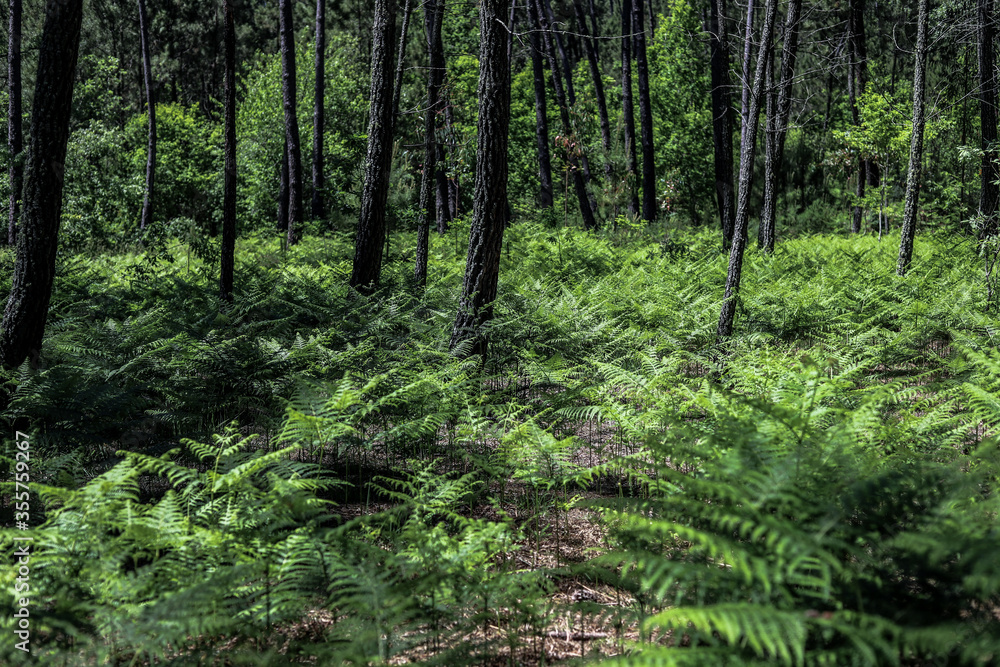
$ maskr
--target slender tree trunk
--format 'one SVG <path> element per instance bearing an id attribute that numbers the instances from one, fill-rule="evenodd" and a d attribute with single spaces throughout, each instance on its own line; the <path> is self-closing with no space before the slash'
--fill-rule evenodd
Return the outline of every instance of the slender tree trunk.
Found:
<path id="1" fill-rule="evenodd" d="M 450 180 L 444 176 L 444 167 L 441 167 L 442 182 L 444 183 L 447 201 L 447 207 L 446 211 L 448 221 L 456 218 L 462 214 L 460 203 L 460 188 L 459 175 L 455 172 Z M 452 165 L 454 166 L 454 156 L 457 148 L 457 144 L 455 132 L 454 107 L 448 100 L 444 105 L 445 128 Z M 440 164 L 445 165 L 444 159 L 442 158 Z"/>
<path id="2" fill-rule="evenodd" d="M 379 283 L 382 255 L 386 232 L 386 210 L 392 150 L 393 54 L 395 31 L 395 13 L 394 0 L 376 0 L 373 31 L 370 102 L 367 155 L 365 165 L 360 217 L 357 229 L 354 263 L 349 285 L 364 293 L 371 293 Z"/>
<path id="3" fill-rule="evenodd" d="M 325 217 L 324 191 L 325 187 L 324 158 L 325 70 L 325 0 L 316 0 L 315 57 L 314 109 L 313 118 L 313 147 L 311 214 L 313 219 L 320 220 Z"/>
<path id="4" fill-rule="evenodd" d="M 981 126 L 981 146 L 983 153 L 981 168 L 981 184 L 979 204 L 979 213 L 985 219 L 980 235 L 992 235 L 997 233 L 998 227 L 996 216 L 1000 194 L 1000 186 L 996 185 L 1000 177 L 1000 168 L 997 163 L 1000 156 L 997 145 L 997 126 L 998 122 L 997 99 L 997 83 L 995 69 L 996 61 L 994 48 L 995 32 L 994 0 L 978 0 L 978 43 L 979 99 Z"/>
<path id="5" fill-rule="evenodd" d="M 481 19 L 478 135 L 474 192 L 473 219 L 463 289 L 451 339 L 451 349 L 458 354 L 487 354 L 487 340 L 483 327 L 492 317 L 493 305 L 497 292 L 503 233 L 506 220 L 508 161 L 508 133 L 510 110 L 510 72 L 505 54 L 507 37 L 502 20 L 506 0 L 480 0 Z M 462 344 L 471 340 L 471 348 Z"/>
<path id="6" fill-rule="evenodd" d="M 712 93 L 715 182 L 724 250 L 730 250 L 735 222 L 735 203 L 733 173 L 733 112 L 731 100 L 730 67 L 727 33 L 725 24 L 726 8 L 725 0 L 711 0 L 710 17 L 710 58 Z"/>
<path id="7" fill-rule="evenodd" d="M 8 65 L 8 135 L 10 196 L 8 230 L 8 244 L 12 246 L 16 244 L 18 219 L 19 219 L 23 180 L 22 100 L 21 83 L 21 39 L 22 5 L 21 0 L 9 0 Z"/>
<path id="8" fill-rule="evenodd" d="M 771 48 L 777 5 L 777 0 L 765 0 L 765 19 L 762 28 L 757 61 L 751 89 L 748 98 L 748 111 L 742 139 L 734 236 L 731 249 L 724 299 L 716 334 L 721 338 L 731 336 L 740 284 L 744 252 L 747 244 L 747 231 L 749 220 L 749 202 L 753 173 L 759 117 L 763 94 L 767 54 Z"/>
<path id="9" fill-rule="evenodd" d="M 912 259 L 922 168 L 922 155 L 925 124 L 924 109 L 924 93 L 926 73 L 928 6 L 929 0 L 919 0 L 918 27 L 914 72 L 912 132 L 899 255 L 897 265 L 897 276 L 905 276 Z"/>
<path id="10" fill-rule="evenodd" d="M 791 91 L 798 45 L 798 35 L 801 0 L 789 0 L 784 31 L 784 43 L 782 51 L 780 79 L 775 90 L 770 90 L 768 96 L 768 131 L 766 136 L 764 200 L 758 237 L 758 245 L 766 252 L 773 252 L 776 232 L 777 179 L 782 167 L 783 155 L 791 106 Z M 775 50 L 772 45 L 772 59 Z"/>
<path id="11" fill-rule="evenodd" d="M 435 197 L 437 230 L 440 236 L 447 232 L 449 222 L 457 216 L 457 208 L 452 206 L 451 199 L 451 185 L 448 180 L 445 147 L 444 141 L 436 141 L 436 169 L 434 173 L 436 193 Z M 436 32 L 431 59 L 431 63 L 439 63 L 440 73 L 439 86 L 443 85 L 445 73 L 445 64 L 443 43 L 440 28 Z M 435 132 L 439 132 L 446 124 L 450 124 L 451 105 L 450 100 L 442 99 L 440 108 L 443 112 L 436 113 L 435 126 Z M 437 0 L 435 14 L 436 20 L 443 24 L 445 5 L 446 0 Z M 453 154 L 454 146 L 449 146 Z M 450 126 L 447 133 L 450 137 Z"/>
<path id="12" fill-rule="evenodd" d="M 425 114 L 424 158 L 419 199 L 419 216 L 414 277 L 417 285 L 422 286 L 426 284 L 429 243 L 429 231 L 435 196 L 435 176 L 437 169 L 437 147 L 436 124 L 441 112 L 440 87 L 442 83 L 444 71 L 443 53 L 434 46 L 441 42 L 441 27 L 443 16 L 444 0 L 424 0 L 424 26 L 429 63 L 427 89 L 427 102 Z"/>
<path id="13" fill-rule="evenodd" d="M 755 15 L 755 0 L 748 0 L 745 27 L 744 48 L 741 73 L 743 77 L 741 103 L 741 137 L 748 122 L 749 100 L 751 81 L 752 50 L 753 44 L 753 27 Z"/>
<path id="14" fill-rule="evenodd" d="M 23 212 L 17 236 L 17 248 L 10 295 L 5 308 L 0 336 L 0 364 L 7 369 L 18 368 L 30 355 L 34 366 L 40 353 L 55 272 L 55 265 L 62 200 L 65 160 L 82 18 L 82 0 L 49 0 L 45 7 L 45 20 L 38 52 L 37 71 L 22 203 Z"/>
<path id="15" fill-rule="evenodd" d="M 534 28 L 539 24 L 534 7 L 533 0 L 527 0 L 531 26 L 529 30 L 530 50 L 532 63 L 536 122 L 536 143 L 539 166 L 539 184 L 538 205 L 542 208 L 550 208 L 553 204 L 553 188 L 547 114 L 546 93 L 541 47 L 541 41 L 538 30 Z"/>
<path id="16" fill-rule="evenodd" d="M 287 242 L 290 247 L 299 240 L 303 218 L 302 197 L 302 174 L 300 141 L 296 102 L 296 64 L 294 46 L 294 30 L 292 21 L 291 0 L 279 0 L 279 28 L 281 40 L 282 84 L 286 139 L 287 143 L 289 196 L 288 209 Z"/>
<path id="17" fill-rule="evenodd" d="M 289 217 L 289 165 L 287 136 L 283 141 L 283 145 L 279 170 L 278 220 L 277 221 L 277 230 L 284 233 L 287 237 Z"/>
<path id="18" fill-rule="evenodd" d="M 400 102 L 403 79 L 406 50 L 408 30 L 412 12 L 413 0 L 405 0 L 403 15 L 403 21 L 400 33 L 396 56 L 395 82 L 393 89 L 393 123 L 394 133 L 398 123 Z"/>
<path id="19" fill-rule="evenodd" d="M 575 91 L 572 74 L 574 68 L 574 64 L 568 55 L 562 39 L 561 31 L 556 31 L 556 21 L 554 13 L 552 9 L 550 0 L 541 0 L 544 13 L 542 16 L 549 31 L 561 63 L 566 85 L 565 88 L 567 101 L 570 107 L 575 107 L 576 103 Z M 555 70 L 552 75 L 555 76 Z"/>
<path id="20" fill-rule="evenodd" d="M 632 17 L 631 0 L 618 0 L 621 4 L 622 46 L 622 79 L 623 129 L 626 154 L 626 163 L 625 186 L 627 191 L 628 211 L 632 217 L 639 215 L 639 203 L 637 193 L 638 169 L 637 163 L 632 78 L 631 68 L 632 52 Z"/>
<path id="21" fill-rule="evenodd" d="M 224 0 L 224 46 L 225 68 L 224 91 L 224 124 L 225 160 L 222 241 L 220 287 L 221 298 L 227 302 L 232 302 L 233 297 L 236 235 L 236 189 L 237 181 L 236 148 L 236 39 L 233 0 Z"/>
<path id="22" fill-rule="evenodd" d="M 151 67 L 148 22 L 146 11 L 145 0 L 138 0 L 139 20 L 142 61 L 148 116 L 148 140 L 145 191 L 140 223 L 140 229 L 145 229 L 152 224 L 152 217 L 154 198 L 156 155 L 156 133 L 155 102 Z"/>
<path id="23" fill-rule="evenodd" d="M 646 37 L 643 25 L 643 0 L 632 0 L 633 16 L 634 46 L 638 81 L 642 155 L 643 159 L 642 172 L 642 218 L 647 221 L 654 221 L 657 215 L 656 198 L 656 187 L 653 124 L 649 84 L 649 76 L 646 52 Z"/>
<path id="24" fill-rule="evenodd" d="M 865 0 L 849 0 L 848 7 L 849 51 L 851 55 L 849 70 L 849 88 L 851 93 L 852 119 L 855 126 L 860 126 L 860 117 L 858 107 L 858 102 L 865 92 L 867 81 L 867 53 L 864 20 Z M 877 167 L 871 160 L 862 159 L 859 163 L 855 196 L 857 200 L 852 215 L 852 232 L 860 233 L 864 210 L 861 201 L 865 195 L 866 185 L 874 185 L 878 184 Z"/>
<path id="25" fill-rule="evenodd" d="M 604 168 L 606 177 L 611 177 L 611 163 L 609 159 L 611 147 L 611 137 L 610 124 L 602 76 L 600 70 L 596 40 L 589 35 L 585 16 L 579 0 L 573 0 L 573 2 L 578 30 L 583 34 L 588 63 L 595 92 L 605 164 Z"/>
<path id="26" fill-rule="evenodd" d="M 585 229 L 594 229 L 598 226 L 583 172 L 579 165 L 578 156 L 583 154 L 582 146 L 575 136 L 564 91 L 561 80 L 550 28 L 540 0 L 534 0 L 537 16 L 541 22 L 543 44 L 548 57 L 556 100 L 559 109 L 562 128 L 568 143 L 566 153 L 567 164 L 572 177 Z"/>

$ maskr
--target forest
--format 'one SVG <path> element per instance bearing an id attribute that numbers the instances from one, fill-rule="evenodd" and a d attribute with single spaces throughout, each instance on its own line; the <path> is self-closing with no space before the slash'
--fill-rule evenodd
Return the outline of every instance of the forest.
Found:
<path id="1" fill-rule="evenodd" d="M 0 665 L 602 665 L 943 667 L 1000 664 L 1000 151 L 996 6 L 982 0 L 6 0 L 0 195 L 8 214 L 0 235 L 0 550 Z"/>

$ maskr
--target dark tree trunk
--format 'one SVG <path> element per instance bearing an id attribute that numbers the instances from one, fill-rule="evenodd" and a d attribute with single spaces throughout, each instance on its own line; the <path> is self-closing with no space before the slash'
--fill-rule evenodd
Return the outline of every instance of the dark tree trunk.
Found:
<path id="1" fill-rule="evenodd" d="M 798 45 L 798 35 L 801 0 L 789 0 L 784 31 L 784 43 L 782 51 L 780 79 L 768 93 L 767 128 L 765 147 L 765 168 L 764 199 L 757 244 L 766 252 L 772 252 L 775 244 L 778 177 L 782 166 L 783 154 L 791 105 L 791 91 Z M 772 62 L 775 50 L 772 46 Z"/>
<path id="2" fill-rule="evenodd" d="M 477 137 L 476 172 L 473 199 L 473 218 L 462 294 L 452 334 L 451 349 L 460 354 L 487 354 L 487 341 L 483 327 L 492 317 L 493 305 L 497 292 L 503 232 L 507 216 L 508 136 L 510 109 L 510 73 L 506 56 L 507 35 L 502 22 L 505 0 L 481 0 L 480 75 L 478 92 L 479 106 Z M 464 341 L 471 341 L 471 348 L 464 345 Z"/>
<path id="3" fill-rule="evenodd" d="M 848 7 L 849 51 L 851 55 L 849 69 L 849 91 L 851 99 L 852 119 L 856 126 L 860 126 L 860 117 L 857 104 L 865 92 L 867 81 L 867 52 L 864 22 L 865 0 L 849 0 Z M 865 194 L 866 186 L 877 183 L 877 167 L 869 160 L 862 159 L 859 163 L 855 195 L 857 201 L 852 214 L 852 232 L 860 233 L 864 212 L 861 201 Z"/>
<path id="4" fill-rule="evenodd" d="M 574 107 L 576 103 L 575 91 L 572 74 L 574 68 L 574 64 L 568 55 L 563 42 L 561 32 L 555 30 L 556 25 L 556 21 L 554 13 L 552 9 L 550 0 L 541 0 L 544 13 L 542 16 L 553 40 L 556 47 L 556 51 L 559 56 L 559 62 L 561 63 L 566 84 L 565 91 L 569 107 Z M 555 69 L 552 76 L 556 76 Z"/>
<path id="5" fill-rule="evenodd" d="M 631 216 L 637 216 L 639 212 L 639 203 L 637 193 L 638 168 L 637 164 L 631 65 L 632 55 L 632 41 L 630 37 L 632 30 L 632 17 L 631 0 L 619 0 L 621 4 L 622 46 L 622 79 L 623 129 L 626 154 L 626 163 L 625 186 L 627 191 L 628 211 Z"/>
<path id="6" fill-rule="evenodd" d="M 450 180 L 444 176 L 444 167 L 442 165 L 441 173 L 447 197 L 447 206 L 446 211 L 448 221 L 461 215 L 459 175 L 455 172 Z M 445 127 L 450 155 L 454 156 L 457 146 L 455 131 L 454 108 L 450 101 L 446 101 L 444 107 Z M 443 156 L 439 165 L 445 164 Z M 439 151 L 444 148 L 439 144 Z"/>
<path id="7" fill-rule="evenodd" d="M 731 248 L 735 216 L 735 203 L 733 173 L 733 115 L 729 69 L 730 65 L 727 34 L 725 23 L 725 0 L 711 0 L 710 17 L 710 54 L 712 97 L 715 181 L 724 250 Z"/>
<path id="8" fill-rule="evenodd" d="M 997 83 L 995 69 L 996 64 L 994 47 L 995 31 L 994 0 L 978 0 L 978 39 L 979 99 L 983 156 L 981 167 L 981 185 L 979 205 L 979 213 L 985 220 L 980 234 L 987 235 L 997 234 L 998 228 L 996 217 L 1000 192 L 997 182 L 1000 178 L 1000 172 L 997 161 L 1000 157 L 997 147 L 997 126 L 998 122 L 997 99 Z"/>
<path id="9" fill-rule="evenodd" d="M 13 246 L 16 242 L 23 178 L 23 158 L 21 154 L 23 149 L 21 73 L 21 33 L 22 13 L 21 0 L 10 0 L 9 5 L 8 62 L 8 135 L 10 196 L 8 230 L 8 243 Z"/>
<path id="10" fill-rule="evenodd" d="M 583 35 L 585 48 L 592 80 L 594 87 L 599 119 L 602 144 L 604 155 L 605 165 L 604 170 L 607 177 L 611 176 L 611 163 L 609 159 L 611 147 L 611 136 L 610 125 L 602 76 L 600 70 L 596 40 L 596 32 L 592 39 L 589 35 L 585 16 L 579 0 L 573 0 L 573 2 L 578 29 Z"/>
<path id="11" fill-rule="evenodd" d="M 443 52 L 434 47 L 441 42 L 441 27 L 443 16 L 444 0 L 424 0 L 424 27 L 429 62 L 425 118 L 424 157 L 419 198 L 419 216 L 414 276 L 417 284 L 421 286 L 426 284 L 429 244 L 429 232 L 435 194 L 435 176 L 437 169 L 437 149 L 436 124 L 441 112 L 440 87 L 443 81 L 444 67 Z"/>
<path id="12" fill-rule="evenodd" d="M 598 226 L 584 174 L 579 164 L 578 155 L 583 155 L 582 145 L 575 138 L 566 98 L 562 84 L 549 24 L 540 0 L 534 0 L 537 18 L 541 21 L 542 39 L 549 62 L 555 96 L 560 113 L 560 117 L 563 133 L 569 143 L 566 153 L 567 165 L 572 177 L 585 229 L 594 229 Z"/>
<path id="13" fill-rule="evenodd" d="M 748 111 L 742 139 L 734 236 L 731 248 L 724 298 L 716 334 L 721 338 L 731 336 L 741 278 L 743 258 L 747 241 L 747 231 L 749 220 L 749 202 L 752 182 L 758 124 L 763 94 L 767 54 L 771 48 L 777 5 L 777 0 L 766 0 L 764 23 L 762 27 L 757 61 L 752 84 L 748 97 Z"/>
<path id="14" fill-rule="evenodd" d="M 145 190 L 140 225 L 140 229 L 145 229 L 152 224 L 152 217 L 154 197 L 156 157 L 156 131 L 155 104 L 150 54 L 148 23 L 145 4 L 145 0 L 138 0 L 139 20 L 142 61 L 148 116 L 148 140 Z"/>
<path id="15" fill-rule="evenodd" d="M 288 214 L 289 196 L 288 144 L 286 136 L 283 143 L 279 173 L 278 215 L 277 226 L 277 230 L 287 235 L 289 218 Z"/>
<path id="16" fill-rule="evenodd" d="M 283 100 L 288 163 L 288 184 L 289 188 L 288 207 L 287 242 L 290 247 L 300 239 L 303 218 L 302 201 L 302 174 L 300 141 L 296 102 L 296 66 L 291 5 L 293 0 L 279 0 Z"/>
<path id="17" fill-rule="evenodd" d="M 753 30 L 755 6 L 755 0 L 748 0 L 745 26 L 744 47 L 741 73 L 743 78 L 742 86 L 741 105 L 741 137 L 747 122 L 749 107 L 749 99 L 751 82 L 750 78 L 751 76 L 750 71 L 752 62 Z"/>
<path id="18" fill-rule="evenodd" d="M 653 128 L 653 124 L 649 84 L 649 76 L 646 53 L 646 38 L 643 23 L 643 0 L 632 0 L 633 16 L 634 45 L 638 82 L 642 155 L 643 159 L 642 172 L 642 216 L 645 221 L 654 221 L 657 213 L 656 202 L 656 185 Z"/>
<path id="19" fill-rule="evenodd" d="M 315 55 L 315 74 L 313 128 L 312 192 L 311 205 L 311 214 L 314 219 L 319 220 L 325 217 L 325 206 L 323 196 L 325 187 L 324 158 L 325 66 L 325 0 L 316 0 Z"/>
<path id="20" fill-rule="evenodd" d="M 900 246 L 896 272 L 898 276 L 905 276 L 912 259 L 922 168 L 922 155 L 925 124 L 924 109 L 924 94 L 926 74 L 928 8 L 929 0 L 919 0 L 918 27 L 914 71 L 912 132 L 908 172 L 906 186 Z"/>
<path id="21" fill-rule="evenodd" d="M 394 133 L 398 123 L 400 101 L 404 70 L 404 64 L 406 53 L 407 36 L 412 12 L 413 0 L 405 0 L 403 15 L 403 22 L 401 27 L 399 40 L 396 55 L 396 59 L 395 80 L 393 90 L 393 100 L 392 104 L 393 114 L 393 127 Z"/>
<path id="22" fill-rule="evenodd" d="M 447 232 L 448 224 L 457 214 L 456 207 L 452 206 L 451 185 L 447 177 L 447 167 L 444 141 L 436 141 L 436 168 L 434 173 L 436 194 L 435 201 L 435 209 L 438 235 L 443 235 Z M 439 80 L 439 86 L 443 85 L 445 70 L 445 64 L 443 44 L 440 28 L 436 32 L 431 59 L 431 63 L 439 63 L 440 76 Z M 444 121 L 450 124 L 451 106 L 449 100 L 442 99 L 440 108 L 444 111 Z M 436 21 L 443 21 L 446 0 L 437 0 Z M 444 124 L 440 110 L 436 115 L 435 122 L 435 132 L 440 131 Z"/>
<path id="23" fill-rule="evenodd" d="M 224 91 L 224 134 L 225 150 L 223 216 L 220 285 L 220 295 L 225 302 L 232 302 L 233 297 L 236 235 L 236 188 L 237 182 L 236 147 L 236 39 L 233 0 L 224 0 L 224 46 L 225 68 Z"/>
<path id="24" fill-rule="evenodd" d="M 6 305 L 0 335 L 0 364 L 7 369 L 18 368 L 30 355 L 34 365 L 40 353 L 54 277 L 66 152 L 82 18 L 82 0 L 49 0 L 46 4 L 44 25 L 38 52 L 37 71 L 22 203 L 23 211 L 17 237 L 17 250 L 10 295 Z"/>
<path id="25" fill-rule="evenodd" d="M 395 9 L 393 0 L 376 0 L 373 32 L 368 140 L 360 214 L 355 244 L 356 248 L 350 285 L 364 293 L 371 293 L 379 283 L 382 255 L 386 232 L 386 209 L 392 150 L 393 55 L 395 31 Z"/>
<path id="26" fill-rule="evenodd" d="M 548 127 L 545 80 L 539 32 L 534 28 L 539 24 L 534 6 L 533 0 L 527 0 L 530 20 L 529 39 L 533 73 L 534 94 L 536 118 L 536 142 L 539 165 L 539 186 L 538 205 L 542 208 L 550 208 L 553 204 L 553 189 Z"/>

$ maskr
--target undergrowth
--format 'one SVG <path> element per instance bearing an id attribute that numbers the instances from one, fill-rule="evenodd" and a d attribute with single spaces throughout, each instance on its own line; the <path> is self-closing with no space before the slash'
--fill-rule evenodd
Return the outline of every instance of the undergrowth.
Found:
<path id="1" fill-rule="evenodd" d="M 911 274 L 896 279 L 894 244 L 869 237 L 810 236 L 784 241 L 772 255 L 748 254 L 734 337 L 721 344 L 714 338 L 727 260 L 710 233 L 590 234 L 521 221 L 507 231 L 488 359 L 457 359 L 447 352 L 465 255 L 451 235 L 435 240 L 426 290 L 410 284 L 412 235 L 393 235 L 382 288 L 369 298 L 347 290 L 351 251 L 347 236 L 309 237 L 290 251 L 265 238 L 245 239 L 238 248 L 237 299 L 227 308 L 217 300 L 214 269 L 177 247 L 172 261 L 141 254 L 61 259 L 42 355 L 3 379 L 12 398 L 4 417 L 31 440 L 31 657 L 15 649 L 13 601 L 0 603 L 0 659 L 11 664 L 28 657 L 50 664 L 363 664 L 410 660 L 432 664 L 535 664 L 566 656 L 552 651 L 553 634 L 580 635 L 575 653 L 628 664 L 952 665 L 996 662 L 1000 584 L 996 439 L 1000 418 L 1000 359 L 994 351 L 998 319 L 987 307 L 974 243 L 945 235 L 920 238 Z M 564 550 L 571 512 L 587 511 L 603 537 L 592 554 Z M 8 438 L 1 461 L 4 525 L 13 525 L 14 442 Z M 568 597 L 567 585 L 597 590 L 597 595 Z M 0 542 L 10 554 L 16 531 L 3 529 Z M 0 572 L 8 591 L 17 574 Z"/>

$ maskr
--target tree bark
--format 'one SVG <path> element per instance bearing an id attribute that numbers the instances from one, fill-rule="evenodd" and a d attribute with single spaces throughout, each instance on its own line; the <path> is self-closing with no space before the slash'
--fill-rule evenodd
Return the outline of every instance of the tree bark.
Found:
<path id="1" fill-rule="evenodd" d="M 631 68 L 632 52 L 632 17 L 631 0 L 619 0 L 621 4 L 622 46 L 622 79 L 623 129 L 626 157 L 625 185 L 627 192 L 628 209 L 630 216 L 637 216 L 639 212 L 639 204 L 637 192 L 638 168 L 637 163 L 632 78 Z"/>
<path id="2" fill-rule="evenodd" d="M 22 204 L 23 211 L 17 237 L 17 249 L 11 291 L 5 310 L 0 335 L 0 364 L 7 369 L 18 368 L 30 355 L 34 365 L 40 353 L 54 277 L 64 178 L 65 160 L 82 18 L 82 0 L 49 0 L 46 4 L 44 25 L 40 43 Z"/>
<path id="3" fill-rule="evenodd" d="M 547 114 L 546 89 L 539 32 L 535 28 L 538 24 L 534 7 L 533 0 L 527 0 L 531 25 L 529 30 L 530 50 L 532 64 L 536 122 L 536 143 L 539 166 L 539 185 L 538 204 L 540 208 L 549 208 L 553 206 L 553 188 Z"/>
<path id="4" fill-rule="evenodd" d="M 744 47 L 742 63 L 742 73 L 741 118 L 741 138 L 748 121 L 750 86 L 751 86 L 750 73 L 752 62 L 753 28 L 755 13 L 755 0 L 748 0 L 745 26 Z"/>
<path id="5" fill-rule="evenodd" d="M 849 0 L 848 7 L 849 51 L 851 55 L 849 69 L 849 88 L 854 126 L 860 127 L 860 117 L 857 103 L 865 92 L 867 81 L 867 53 L 864 20 L 865 0 Z M 864 210 L 861 201 L 865 194 L 866 184 L 873 185 L 877 182 L 877 167 L 869 160 L 861 159 L 859 163 L 855 195 L 857 201 L 852 212 L 852 233 L 860 233 Z"/>
<path id="6" fill-rule="evenodd" d="M 766 0 L 764 23 L 762 27 L 757 61 L 752 85 L 748 98 L 748 111 L 742 139 L 734 235 L 731 250 L 724 297 L 717 332 L 718 337 L 722 338 L 731 335 L 740 285 L 743 259 L 747 242 L 747 231 L 749 220 L 749 201 L 752 184 L 759 116 L 763 94 L 767 54 L 771 48 L 777 5 L 777 0 Z"/>
<path id="7" fill-rule="evenodd" d="M 281 41 L 282 83 L 286 141 L 287 145 L 289 198 L 288 205 L 287 242 L 290 247 L 299 240 L 303 218 L 302 197 L 302 174 L 300 141 L 296 102 L 296 66 L 291 5 L 293 0 L 279 0 L 279 26 Z"/>
<path id="8" fill-rule="evenodd" d="M 765 169 L 764 198 L 758 237 L 759 247 L 770 254 L 774 249 L 776 229 L 777 177 L 781 169 L 791 105 L 791 91 L 798 45 L 799 18 L 801 9 L 801 0 L 789 0 L 784 31 L 784 44 L 782 50 L 780 80 L 776 83 L 777 89 L 768 91 L 768 128 L 765 145 Z M 771 51 L 773 61 L 774 46 Z"/>
<path id="9" fill-rule="evenodd" d="M 386 210 L 392 150 L 393 54 L 395 31 L 395 13 L 394 0 L 376 0 L 373 30 L 370 101 L 368 140 L 360 214 L 355 243 L 355 254 L 350 286 L 364 293 L 370 293 L 379 285 L 382 255 L 386 232 Z"/>
<path id="10" fill-rule="evenodd" d="M 232 303 L 233 298 L 236 230 L 236 187 L 237 183 L 236 148 L 236 39 L 233 0 L 223 0 L 224 22 L 224 48 L 225 68 L 224 91 L 224 137 L 225 149 L 223 216 L 220 282 L 220 294 L 223 301 Z"/>
<path id="11" fill-rule="evenodd" d="M 10 194 L 8 230 L 8 244 L 12 246 L 16 244 L 17 232 L 23 181 L 23 142 L 22 119 L 21 46 L 22 0 L 9 0 L 8 65 L 8 126 L 9 174 Z"/>
<path id="12" fill-rule="evenodd" d="M 405 0 L 403 15 L 403 22 L 400 31 L 400 35 L 396 55 L 395 81 L 393 89 L 393 101 L 392 105 L 393 113 L 393 125 L 394 131 L 398 124 L 398 120 L 405 59 L 408 30 L 412 12 L 413 0 Z"/>
<path id="13" fill-rule="evenodd" d="M 588 29 L 586 20 L 580 0 L 573 0 L 573 4 L 578 28 L 584 37 L 584 46 L 586 51 L 590 73 L 594 87 L 599 119 L 601 138 L 605 164 L 604 169 L 606 178 L 611 176 L 611 163 L 609 159 L 611 147 L 611 137 L 610 124 L 602 76 L 600 71 L 598 51 L 596 41 L 596 33 L 592 36 L 588 34 Z"/>
<path id="14" fill-rule="evenodd" d="M 996 185 L 1000 177 L 1000 168 L 997 161 L 1000 157 L 997 145 L 997 126 L 998 122 L 997 99 L 997 83 L 995 71 L 996 60 L 994 47 L 995 33 L 995 17 L 993 0 L 978 0 L 978 41 L 979 99 L 981 126 L 981 146 L 983 153 L 981 167 L 981 185 L 978 211 L 984 220 L 980 235 L 992 235 L 997 233 L 998 227 L 996 216 L 1000 194 L 1000 186 Z"/>
<path id="15" fill-rule="evenodd" d="M 447 177 L 447 170 L 445 146 L 444 142 L 436 141 L 436 168 L 434 173 L 436 193 L 435 197 L 437 230 L 440 236 L 447 232 L 448 224 L 457 214 L 457 206 L 452 205 L 452 186 Z M 435 33 L 431 63 L 438 63 L 440 75 L 439 82 L 439 89 L 443 84 L 445 73 L 445 64 L 443 44 L 440 28 Z M 441 108 L 445 117 L 443 123 L 441 110 L 435 116 L 435 133 L 439 132 L 449 119 L 451 112 L 450 100 L 441 99 Z M 446 0 L 438 0 L 434 19 L 443 24 L 445 5 Z"/>
<path id="16" fill-rule="evenodd" d="M 487 354 L 487 340 L 483 327 L 492 317 L 493 303 L 496 298 L 503 233 L 506 220 L 508 163 L 508 134 L 510 110 L 510 72 L 506 55 L 506 31 L 503 26 L 504 0 L 481 0 L 480 43 L 479 113 L 477 131 L 476 171 L 473 198 L 473 217 L 463 289 L 451 339 L 451 351 L 461 354 Z M 466 347 L 465 341 L 470 341 L 472 346 Z"/>
<path id="17" fill-rule="evenodd" d="M 149 34 L 145 0 L 138 0 L 140 36 L 143 72 L 148 115 L 148 137 L 146 175 L 144 198 L 140 222 L 140 229 L 145 229 L 152 224 L 152 217 L 154 198 L 156 158 L 156 131 L 155 104 L 150 55 Z"/>
<path id="18" fill-rule="evenodd" d="M 632 0 L 633 14 L 634 47 L 638 82 L 642 154 L 643 158 L 642 173 L 642 218 L 647 221 L 654 221 L 657 214 L 655 165 L 652 112 L 649 85 L 649 76 L 646 52 L 646 37 L 643 25 L 643 0 Z"/>
<path id="19" fill-rule="evenodd" d="M 277 221 L 277 231 L 284 233 L 287 237 L 289 217 L 288 215 L 289 207 L 289 165 L 287 136 L 284 138 L 279 170 L 278 220 Z"/>
<path id="20" fill-rule="evenodd" d="M 919 0 L 917 40 L 914 71 L 912 132 L 899 253 L 896 272 L 898 276 L 905 276 L 912 259 L 922 168 L 922 155 L 925 124 L 924 109 L 924 94 L 926 74 L 927 30 L 929 7 L 929 0 Z"/>
<path id="21" fill-rule="evenodd" d="M 710 15 L 710 60 L 712 96 L 715 183 L 724 250 L 731 249 L 735 217 L 735 203 L 733 175 L 733 112 L 731 100 L 730 65 L 727 34 L 725 22 L 726 10 L 725 0 L 711 0 Z"/>
<path id="22" fill-rule="evenodd" d="M 598 225 L 584 175 L 577 157 L 583 154 L 582 144 L 575 136 L 560 75 L 550 27 L 540 0 L 534 0 L 536 15 L 540 22 L 542 40 L 549 62 L 555 96 L 560 113 L 561 126 L 567 142 L 566 160 L 573 182 L 585 230 L 596 229 Z"/>
<path id="23" fill-rule="evenodd" d="M 325 0 L 316 0 L 315 53 L 315 73 L 313 127 L 313 147 L 311 214 L 314 219 L 319 220 L 325 218 L 325 204 L 323 196 L 325 185 L 324 162 L 325 66 Z"/>
<path id="24" fill-rule="evenodd" d="M 427 103 L 425 113 L 424 160 L 419 198 L 419 215 L 414 276 L 416 284 L 423 287 L 426 283 L 429 246 L 429 231 L 435 196 L 435 176 L 437 169 L 437 149 L 436 126 L 441 110 L 440 87 L 443 81 L 444 67 L 442 52 L 434 47 L 441 42 L 441 27 L 443 16 L 444 0 L 424 0 L 424 27 L 429 63 L 427 89 Z"/>

